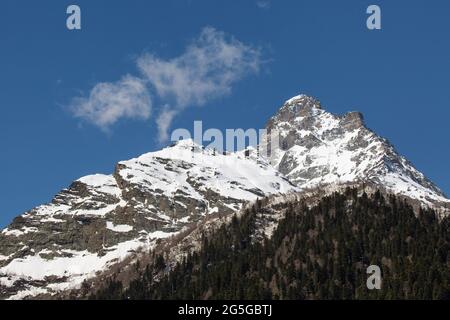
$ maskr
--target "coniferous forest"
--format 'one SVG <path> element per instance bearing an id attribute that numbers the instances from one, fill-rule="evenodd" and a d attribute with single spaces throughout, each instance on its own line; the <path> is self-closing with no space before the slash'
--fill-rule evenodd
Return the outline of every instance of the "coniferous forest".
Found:
<path id="1" fill-rule="evenodd" d="M 450 299 L 450 281 L 449 254 L 450 250 L 449 217 L 439 220 L 433 210 L 422 210 L 416 214 L 409 204 L 393 196 L 383 196 L 379 191 L 369 197 L 366 193 L 358 196 L 357 190 L 348 188 L 343 194 L 338 193 L 322 198 L 318 204 L 309 208 L 302 201 L 283 203 L 285 215 L 270 239 L 255 239 L 258 213 L 266 211 L 263 201 L 258 201 L 239 218 L 233 217 L 231 223 L 223 226 L 212 235 L 203 238 L 201 250 L 190 254 L 174 266 L 167 263 L 162 256 L 158 256 L 126 288 L 118 281 L 111 280 L 108 285 L 89 298 L 94 299 L 428 299 Z M 382 285 L 380 290 L 369 290 L 366 285 L 368 275 L 365 271 L 369 265 L 378 265 L 382 271 Z"/>

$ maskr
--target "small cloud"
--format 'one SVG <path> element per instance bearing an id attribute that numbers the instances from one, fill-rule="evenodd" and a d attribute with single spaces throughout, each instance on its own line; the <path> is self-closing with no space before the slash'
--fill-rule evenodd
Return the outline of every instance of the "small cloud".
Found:
<path id="1" fill-rule="evenodd" d="M 192 106 L 201 106 L 214 99 L 230 93 L 233 85 L 247 75 L 258 72 L 261 64 L 261 53 L 259 49 L 245 44 L 211 27 L 205 27 L 199 37 L 188 46 L 183 54 L 173 59 L 165 60 L 150 54 L 146 54 L 138 59 L 138 66 L 147 82 L 153 87 L 160 98 L 169 103 L 173 107 L 170 111 L 170 119 L 187 107 Z M 167 106 L 162 114 L 167 115 L 168 111 Z M 160 133 L 162 137 L 167 137 L 167 134 Z M 171 126 L 165 126 L 167 130 Z"/>
<path id="2" fill-rule="evenodd" d="M 259 0 L 256 2 L 256 6 L 257 4 L 258 8 L 263 9 L 265 10 L 270 9 L 271 3 L 271 1 L 269 0 Z"/>
<path id="3" fill-rule="evenodd" d="M 152 101 L 144 82 L 141 79 L 127 75 L 117 82 L 113 83 L 106 82 L 95 85 L 92 89 L 87 97 L 77 97 L 71 100 L 70 109 L 74 116 L 82 119 L 93 124 L 106 131 L 121 118 L 140 119 L 146 120 L 151 116 Z"/>
<path id="4" fill-rule="evenodd" d="M 260 49 L 239 41 L 233 37 L 211 27 L 206 27 L 201 31 L 200 35 L 189 44 L 181 55 L 171 59 L 162 59 L 153 54 L 147 53 L 139 57 L 136 62 L 141 75 L 137 77 L 127 75 L 117 82 L 98 83 L 91 90 L 88 96 L 80 96 L 71 100 L 70 109 L 75 116 L 93 124 L 106 131 L 119 120 L 124 118 L 145 120 L 150 118 L 153 98 L 158 98 L 158 102 L 163 105 L 156 120 L 159 134 L 158 141 L 163 142 L 168 140 L 168 132 L 174 118 L 187 107 L 202 106 L 214 99 L 230 94 L 235 83 L 248 75 L 258 73 L 262 62 Z"/>

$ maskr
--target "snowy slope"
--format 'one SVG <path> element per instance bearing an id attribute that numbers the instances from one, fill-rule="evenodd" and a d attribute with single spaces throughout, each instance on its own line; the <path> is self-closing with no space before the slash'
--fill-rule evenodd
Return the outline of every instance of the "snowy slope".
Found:
<path id="1" fill-rule="evenodd" d="M 293 189 L 292 185 L 287 181 L 271 166 L 262 159 L 256 161 L 251 157 L 246 158 L 241 152 L 227 154 L 215 153 L 214 150 L 203 149 L 191 140 L 179 141 L 173 148 L 166 148 L 160 151 L 143 155 L 136 159 L 119 163 L 123 167 L 118 174 L 129 183 L 144 186 L 147 191 L 154 192 L 160 189 L 164 195 L 172 197 L 181 192 L 188 197 L 202 200 L 205 196 L 200 193 L 210 190 L 223 196 L 246 201 L 255 200 L 263 195 L 278 192 L 284 193 Z M 201 184 L 195 186 L 189 181 L 195 180 Z M 171 160 L 168 164 L 167 159 Z"/>

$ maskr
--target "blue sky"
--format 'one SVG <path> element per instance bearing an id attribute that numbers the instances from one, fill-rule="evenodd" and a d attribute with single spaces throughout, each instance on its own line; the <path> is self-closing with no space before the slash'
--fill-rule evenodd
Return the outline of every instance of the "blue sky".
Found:
<path id="1" fill-rule="evenodd" d="M 362 111 L 368 126 L 391 141 L 396 148 L 449 195 L 450 191 L 450 175 L 447 165 L 450 152 L 448 147 L 450 107 L 450 44 L 448 20 L 450 5 L 448 1 L 336 1 L 311 0 L 273 1 L 183 1 L 121 1 L 3 0 L 0 6 L 0 166 L 2 173 L 0 212 L 0 226 L 5 226 L 15 216 L 35 206 L 50 201 L 53 195 L 79 177 L 92 173 L 110 173 L 117 161 L 126 159 L 160 148 L 157 118 L 167 108 L 176 108 L 170 128 L 192 128 L 194 120 L 203 120 L 204 126 L 218 128 L 260 128 L 285 100 L 299 93 L 310 94 L 320 99 L 327 110 L 338 114 L 353 110 Z M 183 102 L 153 89 L 137 103 L 143 108 L 131 119 L 119 116 L 99 128 L 97 113 L 76 117 L 72 109 L 74 101 L 90 107 L 89 94 L 99 83 L 108 83 L 113 92 L 127 75 L 138 81 L 144 76 L 136 61 L 151 54 L 159 63 L 188 64 L 192 59 L 185 58 L 191 47 L 202 47 L 199 38 L 205 30 L 214 30 L 214 38 L 232 43 L 258 62 L 256 68 L 245 61 L 231 68 L 230 81 Z M 366 27 L 366 8 L 371 4 L 379 4 L 382 10 L 382 31 L 369 31 Z M 66 7 L 74 3 L 82 9 L 82 31 L 69 31 L 66 27 Z"/>

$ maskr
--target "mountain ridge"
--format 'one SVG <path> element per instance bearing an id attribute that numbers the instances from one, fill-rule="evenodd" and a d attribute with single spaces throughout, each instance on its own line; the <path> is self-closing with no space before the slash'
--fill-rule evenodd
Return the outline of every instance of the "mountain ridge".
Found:
<path id="1" fill-rule="evenodd" d="M 237 213 L 248 203 L 267 196 L 297 194 L 316 188 L 353 183 L 360 184 L 366 183 L 415 200 L 420 205 L 450 208 L 449 201 L 439 189 L 395 150 L 389 142 L 365 127 L 363 116 L 358 111 L 336 116 L 324 110 L 318 100 L 303 94 L 287 100 L 266 126 L 269 132 L 279 132 L 281 139 L 278 149 L 271 146 L 268 157 L 242 151 L 224 154 L 194 144 L 192 140 L 181 141 L 161 150 L 147 153 L 133 159 L 118 162 L 113 173 L 109 175 L 98 174 L 82 177 L 56 195 L 51 203 L 37 207 L 14 219 L 13 223 L 0 233 L 0 298 L 20 299 L 40 295 L 53 295 L 80 287 L 86 279 L 91 279 L 142 250 L 147 251 L 201 224 L 207 219 L 218 219 Z"/>

